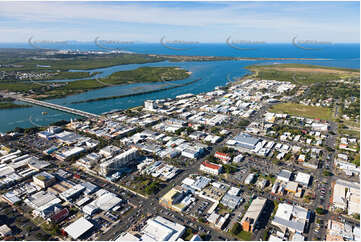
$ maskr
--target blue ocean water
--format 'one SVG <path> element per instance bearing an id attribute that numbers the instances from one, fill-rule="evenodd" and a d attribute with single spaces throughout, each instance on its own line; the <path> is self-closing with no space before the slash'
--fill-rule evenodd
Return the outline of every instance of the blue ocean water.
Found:
<path id="1" fill-rule="evenodd" d="M 138 53 L 180 55 L 251 57 L 284 58 L 314 58 L 314 60 L 261 60 L 253 61 L 249 60 L 233 61 L 187 62 L 166 62 L 125 65 L 90 70 L 91 72 L 98 71 L 103 72 L 96 76 L 100 78 L 117 71 L 135 69 L 142 66 L 175 66 L 182 67 L 192 72 L 191 76 L 185 80 L 178 81 L 174 83 L 181 83 L 200 78 L 201 80 L 196 82 L 191 85 L 158 92 L 88 103 L 72 103 L 100 97 L 115 96 L 157 89 L 163 87 L 165 83 L 141 83 L 108 87 L 62 98 L 47 101 L 98 114 L 116 109 L 124 109 L 136 106 L 142 105 L 145 100 L 172 97 L 186 93 L 199 93 L 213 90 L 215 86 L 219 86 L 249 73 L 244 67 L 249 65 L 258 64 L 293 63 L 300 63 L 360 69 L 360 44 L 339 44 L 325 45 L 313 50 L 306 50 L 290 44 L 266 44 L 242 46 L 242 48 L 252 47 L 252 50 L 241 50 L 225 44 L 196 44 L 185 50 L 176 50 L 165 47 L 159 43 L 145 44 L 140 44 L 130 44 L 126 46 L 111 46 L 115 48 Z M 17 127 L 30 127 L 36 125 L 45 125 L 63 119 L 77 118 L 76 116 L 58 111 L 35 106 L 30 108 L 0 110 L 0 132 L 5 132 Z M 43 46 L 49 48 L 81 50 L 104 50 L 92 43 L 71 43 L 64 45 Z M 30 45 L 13 43 L 14 44 L 0 44 L 0 48 L 34 48 Z M 41 115 L 45 110 L 49 115 Z"/>
<path id="2" fill-rule="evenodd" d="M 237 44 L 215 43 L 193 44 L 188 45 L 184 44 L 169 44 L 165 45 L 160 43 L 146 43 L 114 44 L 106 44 L 98 45 L 93 42 L 72 42 L 70 41 L 66 44 L 37 44 L 36 47 L 42 48 L 67 49 L 85 51 L 91 50 L 96 51 L 108 51 L 112 49 L 147 54 L 185 55 L 192 56 L 220 56 L 243 57 L 292 58 L 318 58 L 341 59 L 360 59 L 360 44 L 356 43 L 314 44 L 295 44 L 289 43 Z M 27 43 L 0 43 L 0 48 L 35 48 Z M 303 47 L 313 47 L 312 50 L 301 49 Z"/>

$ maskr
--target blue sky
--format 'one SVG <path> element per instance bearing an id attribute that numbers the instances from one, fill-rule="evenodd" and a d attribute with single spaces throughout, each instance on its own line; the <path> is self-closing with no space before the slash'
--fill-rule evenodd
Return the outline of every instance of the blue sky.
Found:
<path id="1" fill-rule="evenodd" d="M 169 40 L 196 41 L 203 43 L 223 43 L 229 35 L 235 40 L 262 41 L 269 43 L 276 42 L 290 42 L 292 38 L 297 35 L 299 40 L 312 40 L 334 42 L 359 42 L 360 34 L 360 7 L 359 2 L 40 2 L 0 2 L 0 42 L 26 42 L 31 35 L 36 40 L 48 40 L 59 41 L 68 40 L 91 41 L 98 36 L 103 40 L 126 41 L 158 42 L 163 35 Z"/>

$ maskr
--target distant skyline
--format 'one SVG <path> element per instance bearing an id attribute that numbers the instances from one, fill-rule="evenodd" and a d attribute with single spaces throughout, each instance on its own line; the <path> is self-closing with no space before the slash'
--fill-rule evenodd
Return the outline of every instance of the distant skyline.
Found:
<path id="1" fill-rule="evenodd" d="M 164 35 L 169 41 L 190 41 L 202 43 L 223 43 L 230 35 L 234 41 L 262 41 L 268 43 L 290 43 L 294 35 L 299 40 L 306 40 L 339 43 L 360 43 L 360 2 L 354 2 L 0 2 L 0 29 L 1 37 L 0 42 L 5 43 L 15 42 L 25 43 L 32 35 L 34 40 L 55 41 L 75 40 L 80 41 L 92 41 L 97 37 L 103 40 L 148 42 L 158 43 Z"/>

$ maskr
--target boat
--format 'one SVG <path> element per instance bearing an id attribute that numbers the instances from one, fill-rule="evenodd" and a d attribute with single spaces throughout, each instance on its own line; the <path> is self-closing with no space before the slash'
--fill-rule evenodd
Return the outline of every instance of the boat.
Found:
<path id="1" fill-rule="evenodd" d="M 49 114 L 47 113 L 49 112 L 43 112 L 40 114 L 45 115 Z"/>

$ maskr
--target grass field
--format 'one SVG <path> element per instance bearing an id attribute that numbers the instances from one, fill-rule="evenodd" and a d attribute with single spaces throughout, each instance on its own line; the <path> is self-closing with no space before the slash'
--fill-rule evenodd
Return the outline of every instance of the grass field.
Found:
<path id="1" fill-rule="evenodd" d="M 359 78 L 360 72 L 358 69 L 337 68 L 320 66 L 315 65 L 295 64 L 279 64 L 275 65 L 266 65 L 262 66 L 256 65 L 245 67 L 254 72 L 257 78 L 263 79 L 283 81 L 289 81 L 301 85 L 307 85 L 319 82 L 323 82 L 335 80 L 343 78 Z"/>
<path id="2" fill-rule="evenodd" d="M 324 120 L 328 120 L 333 121 L 334 119 L 333 113 L 331 109 L 323 107 L 309 106 L 301 104 L 291 103 L 283 103 L 272 106 L 269 111 L 271 112 L 280 113 L 286 113 L 292 115 L 301 116 L 311 118 L 318 118 Z"/>
<path id="3" fill-rule="evenodd" d="M 344 134 L 345 134 L 355 137 L 360 138 L 360 132 L 356 130 L 342 129 L 340 129 L 339 132 L 341 135 Z"/>

